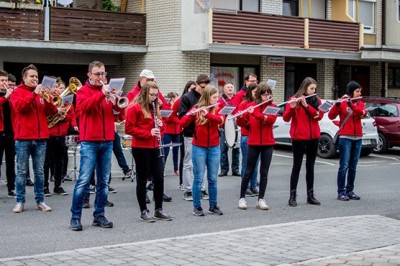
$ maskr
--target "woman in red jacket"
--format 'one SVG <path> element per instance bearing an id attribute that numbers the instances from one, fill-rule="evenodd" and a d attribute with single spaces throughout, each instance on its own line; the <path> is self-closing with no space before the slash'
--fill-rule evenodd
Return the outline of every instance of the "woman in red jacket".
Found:
<path id="1" fill-rule="evenodd" d="M 316 81 L 310 77 L 306 77 L 303 81 L 295 95 L 291 97 L 285 107 L 285 110 L 283 114 L 283 120 L 287 122 L 291 121 L 290 131 L 290 135 L 292 139 L 293 161 L 292 171 L 290 181 L 290 191 L 289 206 L 295 207 L 297 206 L 296 197 L 296 191 L 304 153 L 306 154 L 306 175 L 307 197 L 307 204 L 320 205 L 320 203 L 314 196 L 313 188 L 314 184 L 314 168 L 320 135 L 319 121 L 323 118 L 323 112 L 318 109 L 321 101 L 316 95 L 312 96 L 315 93 L 317 85 Z"/>
<path id="2" fill-rule="evenodd" d="M 246 168 L 245 174 L 242 179 L 239 204 L 239 208 L 244 210 L 247 209 L 247 204 L 245 198 L 245 194 L 251 177 L 256 168 L 256 164 L 259 156 L 261 156 L 260 173 L 260 188 L 256 208 L 263 210 L 268 210 L 269 208 L 264 199 L 265 192 L 267 185 L 268 177 L 268 173 L 272 158 L 273 148 L 275 144 L 273 133 L 273 124 L 275 123 L 277 116 L 275 115 L 266 115 L 262 112 L 269 106 L 277 106 L 272 103 L 272 91 L 268 84 L 263 82 L 258 85 L 258 88 L 255 94 L 255 101 L 249 105 L 250 109 L 245 115 L 247 117 L 249 129 L 248 146 Z M 263 105 L 256 107 L 253 106 L 265 102 Z"/>
<path id="3" fill-rule="evenodd" d="M 338 143 L 340 156 L 338 173 L 337 177 L 338 195 L 337 199 L 343 201 L 356 200 L 360 200 L 360 197 L 354 193 L 354 184 L 357 166 L 361 151 L 362 145 L 362 135 L 363 137 L 361 119 L 367 115 L 364 104 L 361 100 L 351 100 L 351 98 L 357 98 L 361 96 L 361 87 L 356 81 L 350 81 L 347 86 L 347 95 L 344 96 L 349 99 L 346 101 L 341 101 L 336 103 L 330 110 L 328 115 L 330 119 L 335 119 L 339 114 L 341 128 L 339 132 L 339 138 Z M 347 176 L 347 186 L 346 183 L 346 174 Z"/>
<path id="4" fill-rule="evenodd" d="M 218 205 L 217 207 L 217 180 L 220 158 L 219 126 L 224 122 L 224 115 L 218 115 L 218 106 L 209 107 L 218 103 L 218 99 L 219 91 L 214 87 L 208 85 L 204 90 L 198 104 L 193 107 L 186 115 L 181 118 L 180 125 L 184 127 L 188 126 L 193 121 L 195 121 L 195 130 L 192 142 L 192 156 L 194 179 L 192 188 L 193 202 L 194 207 L 193 214 L 197 216 L 205 216 L 200 202 L 202 193 L 201 191 L 202 183 L 206 167 L 207 169 L 207 175 L 209 195 L 209 213 L 219 215 L 223 214 Z M 190 113 L 199 108 L 200 111 L 191 115 Z"/>
<path id="5" fill-rule="evenodd" d="M 155 212 L 154 217 L 161 220 L 173 220 L 162 208 L 164 185 L 164 172 L 163 174 L 164 164 L 163 158 L 161 155 L 163 148 L 159 146 L 161 142 L 161 128 L 163 125 L 160 116 L 158 101 L 159 90 L 157 85 L 154 81 L 149 81 L 144 84 L 139 94 L 130 105 L 127 110 L 125 130 L 127 134 L 132 136 L 132 153 L 135 160 L 137 183 L 136 192 L 141 212 L 141 220 L 148 222 L 155 222 L 154 218 L 150 214 L 146 204 L 146 188 L 147 178 L 152 176 L 154 185 Z"/>

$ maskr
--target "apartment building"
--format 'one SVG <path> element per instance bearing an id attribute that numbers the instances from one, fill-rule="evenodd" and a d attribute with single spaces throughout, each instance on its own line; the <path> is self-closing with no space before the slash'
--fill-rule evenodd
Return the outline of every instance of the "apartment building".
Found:
<path id="1" fill-rule="evenodd" d="M 233 82 L 238 89 L 242 86 L 244 73 L 252 72 L 258 75 L 260 81 L 275 80 L 274 98 L 278 101 L 286 99 L 295 92 L 305 76 L 313 76 L 318 82 L 318 94 L 324 98 L 334 98 L 344 93 L 346 83 L 351 79 L 357 80 L 363 87 L 363 95 L 400 96 L 400 45 L 399 0 L 195 0 L 124 0 L 113 3 L 125 12 L 113 12 L 101 10 L 100 4 L 90 0 L 75 0 L 71 3 L 72 9 L 55 6 L 29 5 L 40 9 L 27 9 L 28 4 L 0 2 L 0 21 L 7 26 L 0 38 L 0 67 L 12 72 L 29 63 L 39 64 L 41 74 L 76 76 L 84 80 L 88 63 L 95 59 L 105 62 L 110 77 L 127 77 L 125 90 L 129 90 L 134 84 L 141 69 L 146 68 L 153 70 L 164 94 L 173 91 L 180 93 L 187 80 L 193 80 L 200 73 L 210 73 L 214 85 L 221 88 L 225 82 Z M 21 24 L 26 24 L 25 29 L 21 29 Z"/>

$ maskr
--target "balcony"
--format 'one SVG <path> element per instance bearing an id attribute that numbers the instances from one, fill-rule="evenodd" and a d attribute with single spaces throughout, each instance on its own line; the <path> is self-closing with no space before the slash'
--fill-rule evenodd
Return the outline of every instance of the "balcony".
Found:
<path id="1" fill-rule="evenodd" d="M 2 33 L 0 38 L 4 39 L 45 41 L 56 42 L 73 42 L 103 44 L 115 44 L 136 45 L 140 46 L 146 44 L 146 18 L 144 14 L 130 13 L 119 13 L 108 11 L 91 10 L 70 8 L 50 7 L 50 22 L 48 26 L 45 22 L 45 10 L 39 9 L 22 9 L 0 8 L 0 22 L 2 26 Z M 46 39 L 46 29 L 49 33 L 48 41 Z"/>
<path id="2" fill-rule="evenodd" d="M 233 13 L 212 11 L 212 43 L 256 45 L 285 48 L 297 48 L 311 50 L 322 50 L 352 52 L 359 52 L 361 44 L 360 31 L 359 23 L 346 22 L 287 16 L 272 15 L 260 13 L 246 12 L 239 11 Z"/>

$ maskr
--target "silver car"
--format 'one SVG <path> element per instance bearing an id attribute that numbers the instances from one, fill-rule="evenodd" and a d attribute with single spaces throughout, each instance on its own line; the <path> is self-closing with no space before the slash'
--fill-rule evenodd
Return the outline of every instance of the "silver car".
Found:
<path id="1" fill-rule="evenodd" d="M 325 113 L 323 117 L 319 123 L 321 132 L 321 136 L 319 142 L 318 149 L 317 153 L 319 157 L 324 158 L 332 158 L 336 156 L 337 151 L 336 147 L 333 142 L 334 137 L 339 128 L 339 120 L 338 116 L 335 120 L 330 120 L 328 117 L 328 113 Z M 362 120 L 363 133 L 362 144 L 362 155 L 369 155 L 373 150 L 377 144 L 379 138 L 376 126 L 375 121 L 372 117 L 368 116 Z M 286 145 L 291 145 L 292 141 L 289 133 L 290 127 L 290 122 L 283 121 L 282 116 L 285 107 L 285 103 L 278 105 L 279 109 L 280 108 L 279 112 L 278 117 L 274 125 L 274 130 L 273 130 L 275 141 L 276 139 L 277 144 Z M 323 103 L 327 100 L 322 100 Z"/>

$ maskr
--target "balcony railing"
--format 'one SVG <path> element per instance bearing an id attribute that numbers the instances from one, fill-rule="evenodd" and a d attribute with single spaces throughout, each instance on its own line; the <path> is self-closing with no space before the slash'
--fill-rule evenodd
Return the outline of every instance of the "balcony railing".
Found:
<path id="1" fill-rule="evenodd" d="M 45 40 L 45 33 L 47 26 L 49 30 L 49 41 L 69 41 L 95 43 L 117 44 L 146 45 L 146 19 L 144 14 L 128 13 L 119 13 L 107 11 L 67 8 L 52 7 L 50 10 L 50 25 L 45 24 L 45 10 L 18 9 L 0 8 L 0 22 L 2 26 L 2 32 L 0 38 L 32 40 Z"/>
<path id="2" fill-rule="evenodd" d="M 360 45 L 360 31 L 358 23 L 354 23 L 326 20 L 308 18 L 272 15 L 268 14 L 238 11 L 237 13 L 227 13 L 214 11 L 212 15 L 212 43 L 229 43 L 240 44 L 263 45 L 297 48 L 312 49 L 340 50 L 343 51 L 359 51 Z"/>

